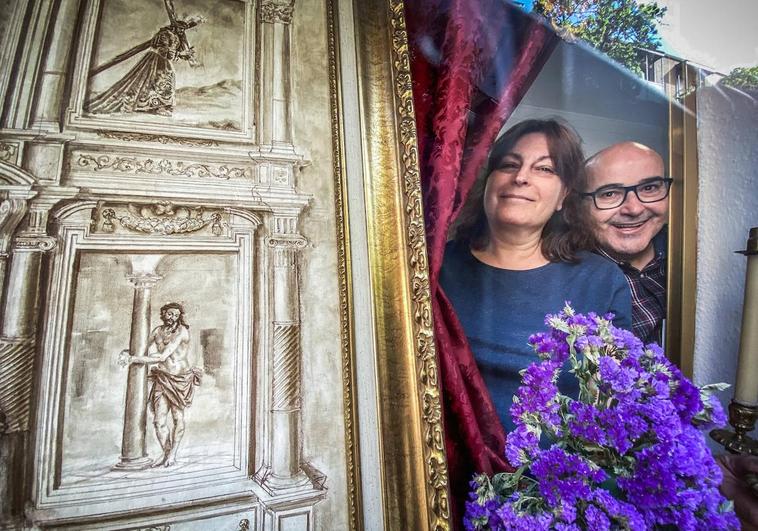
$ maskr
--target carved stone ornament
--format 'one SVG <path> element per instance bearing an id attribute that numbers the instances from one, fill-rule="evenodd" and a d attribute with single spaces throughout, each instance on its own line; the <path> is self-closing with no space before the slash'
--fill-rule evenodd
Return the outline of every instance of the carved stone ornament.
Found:
<path id="1" fill-rule="evenodd" d="M 290 24 L 291 22 L 294 9 L 294 2 L 282 2 L 272 1 L 264 1 L 260 6 L 260 16 L 261 22 L 268 23 L 275 23 Z"/>
<path id="2" fill-rule="evenodd" d="M 55 248 L 57 244 L 55 237 L 36 235 L 25 235 L 21 234 L 15 238 L 13 246 L 15 251 L 35 251 L 44 252 L 49 251 Z"/>
<path id="3" fill-rule="evenodd" d="M 220 179 L 245 178 L 249 179 L 253 176 L 251 169 L 244 167 L 234 167 L 226 165 L 216 165 L 205 163 L 187 163 L 180 161 L 173 161 L 165 159 L 158 159 L 101 155 L 97 156 L 81 153 L 76 160 L 76 165 L 80 168 L 84 168 L 96 172 L 107 170 L 130 174 L 159 175 L 164 175 L 176 177 L 201 178 L 211 177 Z"/>
<path id="4" fill-rule="evenodd" d="M 97 135 L 103 138 L 119 140 L 130 142 L 134 141 L 149 142 L 156 142 L 162 144 L 176 144 L 185 146 L 200 147 L 213 147 L 218 146 L 218 142 L 210 139 L 199 139 L 166 135 L 158 135 L 143 133 L 126 132 L 98 130 Z"/>
<path id="5" fill-rule="evenodd" d="M 0 410 L 3 414 L 2 425 L 2 433 L 25 431 L 29 429 L 30 410 L 33 376 L 33 364 L 35 347 L 32 340 L 22 340 L 8 341 L 2 340 L 0 344 Z"/>
<path id="6" fill-rule="evenodd" d="M 303 249 L 307 244 L 307 240 L 299 236 L 276 236 L 268 239 L 267 242 L 270 247 L 283 247 L 293 249 Z"/>
<path id="7" fill-rule="evenodd" d="M 0 142 L 0 161 L 8 162 L 15 164 L 17 161 L 18 146 L 16 143 Z"/>
<path id="8" fill-rule="evenodd" d="M 219 236 L 223 233 L 223 228 L 226 224 L 222 219 L 221 213 L 215 211 L 206 217 L 203 207 L 176 206 L 169 202 L 164 201 L 148 205 L 127 205 L 126 210 L 118 213 L 115 208 L 102 208 L 99 213 L 102 220 L 101 231 L 106 232 L 114 232 L 116 220 L 124 228 L 134 232 L 165 235 L 182 234 L 196 232 L 210 225 L 212 234 Z"/>
<path id="9" fill-rule="evenodd" d="M 238 531 L 249 531 L 250 527 L 250 523 L 248 519 L 243 519 L 239 522 L 238 527 Z"/>

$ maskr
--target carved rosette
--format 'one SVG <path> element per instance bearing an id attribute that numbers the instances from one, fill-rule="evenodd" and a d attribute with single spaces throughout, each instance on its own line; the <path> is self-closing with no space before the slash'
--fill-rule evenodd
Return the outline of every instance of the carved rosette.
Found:
<path id="1" fill-rule="evenodd" d="M 269 0 L 261 3 L 259 12 L 261 22 L 274 24 L 272 23 L 291 24 L 294 8 L 294 1 L 273 1 Z"/>
<path id="2" fill-rule="evenodd" d="M 33 377 L 33 368 L 35 348 L 33 340 L 2 340 L 0 344 L 0 410 L 4 416 L 3 433 L 10 433 L 29 430 L 30 409 Z"/>

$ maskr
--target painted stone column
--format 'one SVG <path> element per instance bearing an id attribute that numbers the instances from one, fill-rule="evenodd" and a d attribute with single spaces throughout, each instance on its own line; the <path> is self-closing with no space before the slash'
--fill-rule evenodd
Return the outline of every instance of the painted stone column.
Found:
<path id="1" fill-rule="evenodd" d="M 272 450 L 270 475 L 266 479 L 266 485 L 275 490 L 307 484 L 309 480 L 301 468 L 300 440 L 301 384 L 301 357 L 298 266 L 298 257 L 307 240 L 300 236 L 292 233 L 272 236 L 268 241 L 273 257 L 273 365 L 272 388 Z"/>
<path id="2" fill-rule="evenodd" d="M 60 131 L 60 123 L 62 115 L 62 104 L 65 87 L 66 76 L 74 32 L 77 26 L 76 21 L 79 4 L 79 0 L 60 0 L 50 25 L 48 45 L 45 56 L 43 69 L 40 75 L 39 87 L 32 120 L 32 127 L 47 129 L 53 131 Z"/>
<path id="3" fill-rule="evenodd" d="M 146 453 L 146 437 L 148 386 L 147 376 L 149 368 L 147 364 L 140 363 L 128 365 L 127 385 L 125 401 L 121 456 L 119 463 L 114 465 L 114 469 L 140 469 L 150 466 L 151 462 Z M 129 356 L 144 356 L 147 351 L 150 332 L 151 298 L 151 289 L 162 277 L 155 273 L 155 268 L 163 255 L 137 255 L 132 257 L 132 274 L 126 277 L 134 286 L 132 317 L 129 350 Z"/>
<path id="4" fill-rule="evenodd" d="M 261 143 L 270 145 L 273 151 L 293 152 L 292 139 L 290 69 L 290 28 L 294 7 L 294 0 L 263 0 L 258 8 L 261 26 L 263 59 L 262 63 L 263 73 L 261 77 L 263 84 L 261 128 Z"/>
<path id="5" fill-rule="evenodd" d="M 62 200 L 72 196 L 78 190 L 69 188 L 57 188 L 44 191 L 30 202 L 24 228 L 13 239 L 11 255 L 6 275 L 0 332 L 0 408 L 6 417 L 6 432 L 27 431 L 29 423 L 35 341 L 39 318 L 40 274 L 44 254 L 56 248 L 56 239 L 47 235 L 47 221 L 51 208 Z M 23 205 L 16 203 L 15 217 L 23 216 Z M 35 192 L 24 192 L 26 198 L 32 196 Z"/>
<path id="6" fill-rule="evenodd" d="M 7 263 L 10 256 L 11 244 L 13 236 L 17 228 L 27 211 L 27 199 L 35 194 L 32 192 L 27 192 L 18 197 L 16 194 L 8 194 L 8 197 L 0 203 L 0 300 L 4 290 L 7 267 Z"/>
<path id="7" fill-rule="evenodd" d="M 47 219 L 50 208 L 64 197 L 60 193 L 33 201 L 30 206 L 25 227 L 12 241 L 10 258 L 5 277 L 5 290 L 0 327 L 0 409 L 2 415 L 2 432 L 0 436 L 0 452 L 3 456 L 2 465 L 8 472 L 2 476 L 0 483 L 0 513 L 11 518 L 22 516 L 27 478 L 30 412 L 33 383 L 33 370 L 36 347 L 35 338 L 38 325 L 38 305 L 40 289 L 40 275 L 43 255 L 56 247 L 56 240 L 46 234 Z M 16 216 L 23 216 L 23 206 L 16 205 Z"/>

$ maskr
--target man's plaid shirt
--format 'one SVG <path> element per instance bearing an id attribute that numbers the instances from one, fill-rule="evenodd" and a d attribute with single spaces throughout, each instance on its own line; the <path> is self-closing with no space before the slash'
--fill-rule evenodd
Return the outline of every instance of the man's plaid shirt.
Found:
<path id="1" fill-rule="evenodd" d="M 659 238 L 660 234 L 653 240 L 656 250 L 655 258 L 640 271 L 627 263 L 616 260 L 603 250 L 598 253 L 618 264 L 625 276 L 630 287 L 632 299 L 632 310 L 633 332 L 646 344 L 653 342 L 660 344 L 662 340 L 663 321 L 666 316 L 666 253 L 661 249 L 665 249 L 665 238 Z M 655 245 L 662 239 L 663 245 Z"/>

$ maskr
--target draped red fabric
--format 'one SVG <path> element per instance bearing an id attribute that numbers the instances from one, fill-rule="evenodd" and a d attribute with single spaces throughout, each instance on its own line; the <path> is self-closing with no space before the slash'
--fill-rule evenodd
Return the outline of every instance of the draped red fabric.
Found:
<path id="1" fill-rule="evenodd" d="M 449 229 L 486 160 L 488 152 L 498 133 L 548 57 L 557 39 L 551 31 L 503 0 L 414 0 L 405 4 L 412 62 L 413 92 L 418 132 L 419 156 L 424 202 L 435 332 L 443 394 L 445 431 L 453 514 L 457 528 L 461 525 L 463 504 L 474 472 L 492 473 L 510 469 L 504 457 L 505 434 L 469 347 L 463 330 L 448 300 L 437 282 Z"/>

